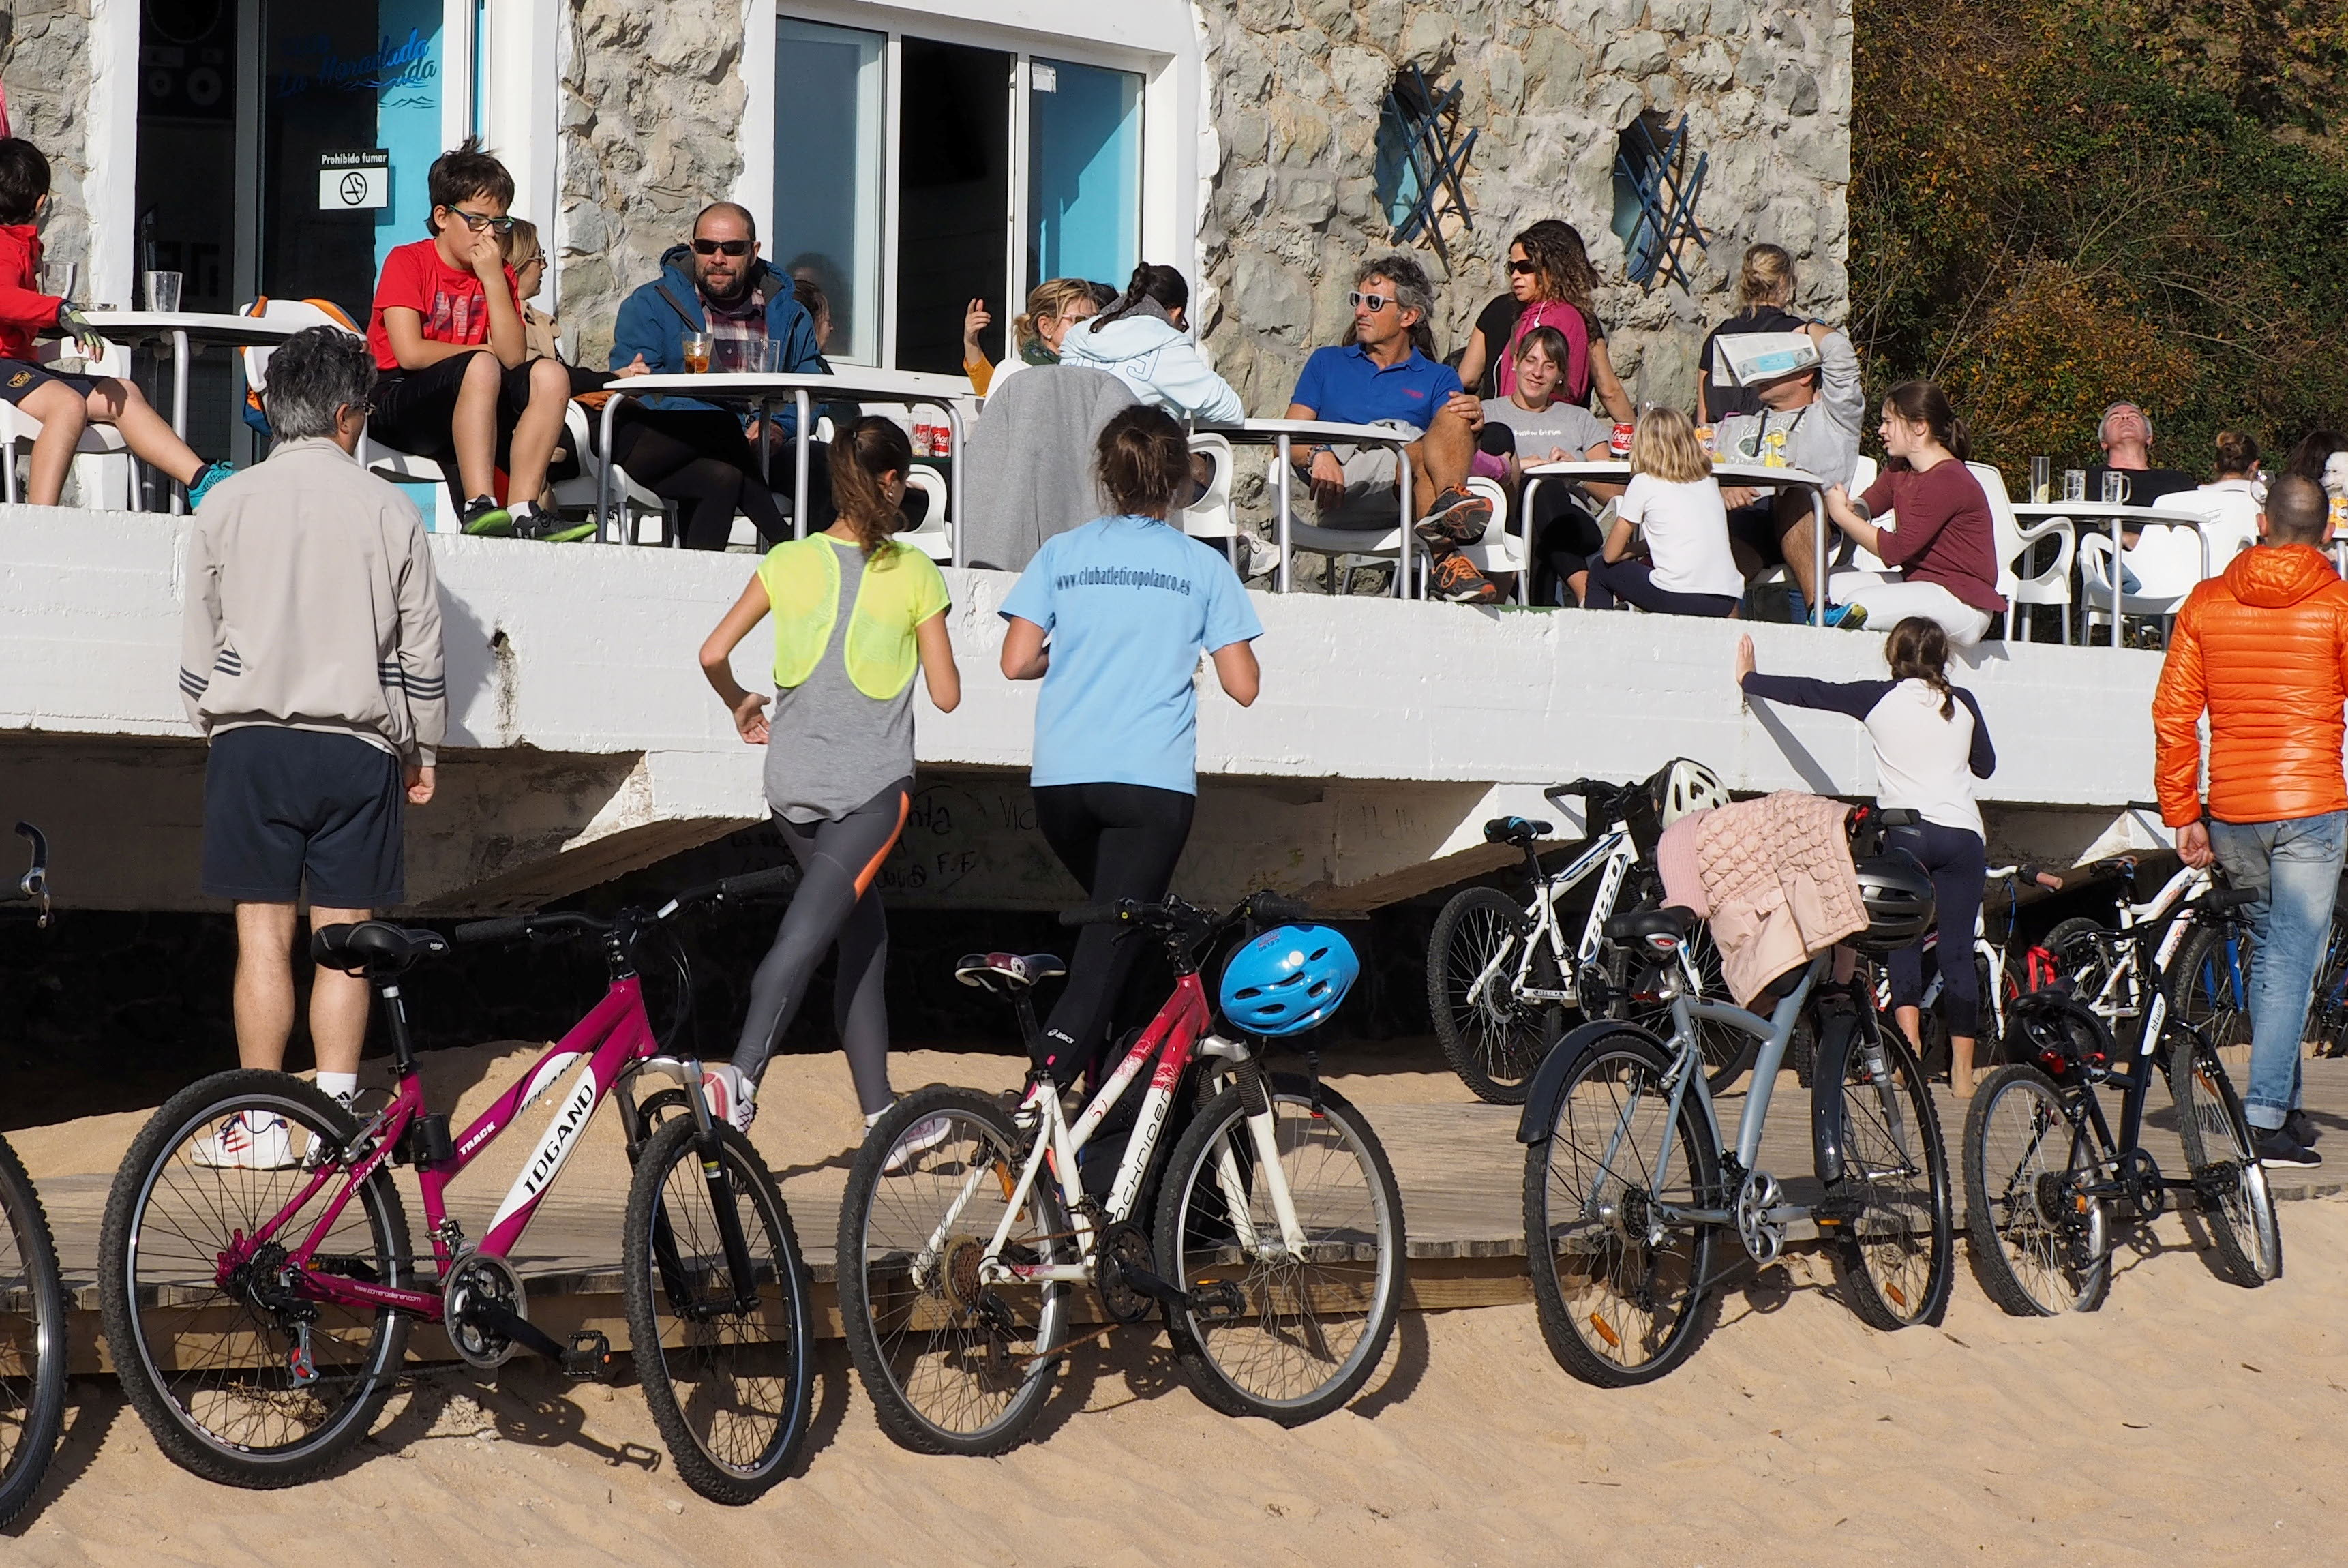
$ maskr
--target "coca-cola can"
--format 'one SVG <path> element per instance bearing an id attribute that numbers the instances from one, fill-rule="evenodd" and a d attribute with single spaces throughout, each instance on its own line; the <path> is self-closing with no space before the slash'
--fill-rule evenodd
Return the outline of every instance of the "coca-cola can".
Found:
<path id="1" fill-rule="evenodd" d="M 1610 450 L 1615 458 L 1626 458 L 1631 450 L 1635 429 L 1634 425 L 1630 423 L 1618 423 L 1613 426 L 1610 440 Z"/>
<path id="2" fill-rule="evenodd" d="M 932 445 L 932 455 L 938 458 L 951 458 L 953 454 L 953 431 L 950 424 L 939 423 L 929 427 Z"/>

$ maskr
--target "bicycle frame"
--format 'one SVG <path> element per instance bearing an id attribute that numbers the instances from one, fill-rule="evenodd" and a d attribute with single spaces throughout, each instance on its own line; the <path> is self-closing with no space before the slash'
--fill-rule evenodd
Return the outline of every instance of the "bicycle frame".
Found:
<path id="1" fill-rule="evenodd" d="M 1527 1000 L 1580 1006 L 1580 973 L 1595 959 L 1601 947 L 1604 921 L 1637 854 L 1627 828 L 1619 822 L 1599 837 L 1569 865 L 1554 874 L 1540 872 L 1535 860 L 1535 889 L 1526 913 L 1531 923 L 1509 983 L 1514 996 Z M 1556 912 L 1557 902 L 1601 867 L 1601 882 L 1570 964 L 1566 963 L 1563 929 Z M 1534 957 L 1543 941 L 1560 962 L 1563 985 L 1554 990 L 1527 984 Z M 1496 954 L 1469 994 L 1479 997 L 1498 978 L 1504 954 Z"/>

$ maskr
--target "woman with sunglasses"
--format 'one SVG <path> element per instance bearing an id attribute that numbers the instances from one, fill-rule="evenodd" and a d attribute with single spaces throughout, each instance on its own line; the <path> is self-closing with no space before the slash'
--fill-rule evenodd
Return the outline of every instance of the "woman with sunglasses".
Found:
<path id="1" fill-rule="evenodd" d="M 1560 396 L 1570 404 L 1587 407 L 1593 388 L 1614 422 L 1630 423 L 1634 418 L 1633 406 L 1611 362 L 1603 328 L 1595 314 L 1591 296 L 1600 281 L 1577 231 L 1559 220 L 1541 220 L 1517 235 L 1510 244 L 1507 266 L 1509 292 L 1494 299 L 1478 316 L 1459 365 L 1461 379 L 1486 398 L 1506 397 L 1513 392 L 1514 348 L 1524 334 L 1540 325 L 1556 329 L 1569 343 L 1569 361 Z"/>

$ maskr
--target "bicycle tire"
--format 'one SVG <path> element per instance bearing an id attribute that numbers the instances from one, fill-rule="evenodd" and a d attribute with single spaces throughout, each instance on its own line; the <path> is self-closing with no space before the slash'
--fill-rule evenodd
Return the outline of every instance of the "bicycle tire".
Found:
<path id="1" fill-rule="evenodd" d="M 1527 941 L 1522 906 L 1498 889 L 1478 885 L 1459 891 L 1442 907 L 1430 932 L 1427 970 L 1428 1000 L 1436 1035 L 1447 1061 L 1469 1089 L 1488 1104 L 1517 1105 L 1524 1102 L 1531 1079 L 1564 1029 L 1562 1005 L 1525 1003 L 1513 996 L 1468 995 L 1479 975 L 1498 960 L 1493 984 L 1512 985 L 1521 944 Z M 1544 944 L 1535 948 L 1526 978 L 1542 989 L 1561 988 L 1555 956 Z"/>
<path id="2" fill-rule="evenodd" d="M 0 1378 L 0 1528 L 12 1522 L 36 1494 L 56 1451 L 66 1401 L 68 1336 L 66 1299 L 53 1236 L 35 1186 L 11 1147 L 0 1139 L 0 1352 L 10 1365 L 27 1370 Z"/>
<path id="3" fill-rule="evenodd" d="M 1243 1078 L 1201 1106 L 1172 1153 L 1157 1206 L 1153 1236 L 1162 1276 L 1194 1288 L 1214 1278 L 1239 1285 L 1245 1314 L 1227 1322 L 1207 1317 L 1187 1306 L 1167 1308 L 1169 1336 L 1179 1366 L 1203 1401 L 1231 1416 L 1261 1416 L 1286 1428 L 1303 1424 L 1346 1404 L 1373 1374 L 1383 1357 L 1399 1310 L 1406 1244 L 1401 1191 L 1382 1145 L 1363 1113 L 1333 1089 L 1287 1078 L 1268 1080 L 1275 1144 L 1307 1251 L 1303 1259 L 1271 1258 L 1238 1241 L 1230 1217 L 1236 1201 L 1257 1237 L 1277 1237 L 1280 1226 L 1246 1119 L 1253 1095 Z M 1360 1177 L 1359 1189 L 1334 1190 L 1348 1175 Z M 1311 1179 L 1319 1173 L 1334 1177 L 1328 1191 Z"/>
<path id="4" fill-rule="evenodd" d="M 1673 1059 L 1650 1036 L 1628 1027 L 1591 1041 L 1569 1070 L 1547 1130 L 1527 1149 L 1523 1200 L 1529 1266 L 1542 1332 L 1553 1356 L 1570 1375 L 1598 1387 L 1621 1387 L 1653 1382 L 1686 1361 L 1709 1331 L 1717 1305 L 1710 1270 L 1717 1227 L 1692 1222 L 1676 1229 L 1653 1224 L 1651 1204 L 1658 1197 L 1683 1207 L 1721 1207 L 1718 1150 L 1693 1094 L 1682 1098 L 1673 1131 L 1679 1153 L 1673 1170 L 1661 1171 L 1662 1115 L 1651 1115 L 1652 1148 L 1641 1149 L 1637 1111 L 1664 1112 L 1662 1090 Z"/>
<path id="5" fill-rule="evenodd" d="M 2240 1100 L 2219 1057 L 2198 1031 L 2181 1027 L 2174 1031 L 2169 1078 L 2178 1114 L 2178 1131 L 2188 1172 L 2196 1181 L 2197 1206 L 2207 1222 L 2221 1274 L 2245 1288 L 2256 1288 L 2281 1274 L 2282 1247 L 2273 1198 Z M 2199 1184 L 2207 1176 L 2231 1190 L 2213 1199 L 2204 1197 Z M 2217 1168 L 2232 1166 L 2230 1178 Z"/>
<path id="6" fill-rule="evenodd" d="M 201 1080 L 168 1100 L 136 1138 L 109 1191 L 98 1267 L 101 1316 L 124 1394 L 164 1453 L 185 1470 L 220 1483 L 263 1490 L 295 1484 L 323 1473 L 369 1431 L 394 1387 L 410 1319 L 388 1308 L 365 1314 L 321 1305 L 321 1322 L 345 1325 L 339 1332 L 311 1328 L 314 1364 L 338 1370 L 304 1385 L 288 1367 L 293 1338 L 220 1285 L 214 1259 L 240 1228 L 250 1233 L 284 1205 L 307 1176 L 298 1166 L 275 1171 L 197 1166 L 189 1151 L 229 1116 L 249 1109 L 285 1116 L 302 1139 L 345 1146 L 358 1129 L 347 1111 L 309 1082 L 279 1073 L 241 1068 Z M 404 1210 L 386 1166 L 360 1187 L 318 1249 L 394 1287 L 407 1287 L 413 1262 Z M 219 1366 L 211 1384 L 203 1366 L 179 1367 L 178 1338 L 181 1332 L 205 1335 L 206 1357 L 259 1354 L 251 1367 Z M 270 1420 L 294 1421 L 304 1407 L 320 1413 L 305 1434 L 278 1441 L 253 1440 L 280 1433 Z M 314 1220 L 298 1216 L 280 1233 L 305 1237 Z M 341 1398 L 331 1408 L 314 1388 Z"/>
<path id="7" fill-rule="evenodd" d="M 2161 979 L 2169 1016 L 2180 1025 L 2200 1029 L 2216 1048 L 2247 1047 L 2251 1041 L 2248 1001 L 2250 937 L 2246 931 L 2240 934 L 2237 952 L 2229 954 L 2226 931 L 2204 927 L 2188 935 Z"/>
<path id="8" fill-rule="evenodd" d="M 841 1209 L 836 1254 L 840 1309 L 850 1356 L 883 1430 L 903 1448 L 924 1453 L 992 1455 L 1015 1446 L 1035 1421 L 1053 1383 L 1070 1315 L 1070 1286 L 1058 1283 L 1007 1288 L 978 1281 L 979 1260 L 1035 1141 L 997 1099 L 973 1090 L 932 1087 L 901 1097 L 868 1133 L 852 1167 Z M 1039 1173 L 1023 1218 L 1015 1215 L 1005 1250 L 1021 1249 L 1039 1264 L 1074 1262 L 1076 1250 L 1048 1166 Z M 947 1119 L 947 1137 L 899 1173 L 883 1170 L 888 1156 L 906 1131 L 932 1116 Z M 956 1382 L 980 1399 L 975 1408 L 950 1409 Z"/>
<path id="9" fill-rule="evenodd" d="M 631 1181 L 623 1242 L 624 1298 L 638 1377 L 650 1412 L 685 1483 L 705 1499 L 736 1507 L 756 1501 L 783 1478 L 808 1437 L 812 1409 L 814 1339 L 808 1273 L 776 1180 L 747 1138 L 728 1126 L 716 1127 L 716 1149 L 705 1156 L 692 1117 L 668 1119 L 643 1149 Z M 711 1192 L 715 1181 L 723 1181 L 737 1215 L 757 1293 L 755 1308 L 741 1310 Z M 698 1309 L 708 1296 L 729 1297 L 730 1314 Z M 688 1292 L 695 1309 L 688 1312 L 676 1297 Z"/>
<path id="10" fill-rule="evenodd" d="M 1865 1040 L 1857 1041 L 1847 1055 L 1840 1092 L 1843 1172 L 1835 1191 L 1850 1191 L 1857 1181 L 1866 1199 L 1862 1212 L 1841 1227 L 1845 1235 L 1832 1254 L 1846 1298 L 1862 1321 L 1887 1332 L 1938 1320 L 1945 1310 L 1955 1274 L 1952 1193 L 1938 1114 L 1920 1060 L 1902 1031 L 1878 1014 L 1872 1031 L 1883 1059 L 1872 1068 Z"/>
<path id="11" fill-rule="evenodd" d="M 2041 944 L 2056 958 L 2061 973 L 2072 980 L 2079 1000 L 2092 1008 L 2111 975 L 2111 962 L 2103 943 L 2079 940 L 2091 934 L 2106 938 L 2119 934 L 2102 922 L 2092 917 L 2074 916 L 2058 923 L 2049 930 Z M 2132 1018 L 2106 1016 L 2105 1020 L 2125 1054 L 2140 1025 L 2147 995 L 2142 974 L 2133 969 L 2115 997 L 2115 1006 L 2132 1010 Z"/>
<path id="12" fill-rule="evenodd" d="M 1977 1086 L 1967 1113 L 1962 1142 L 1969 1248 L 1976 1277 L 1993 1301 L 2012 1316 L 2045 1316 L 2096 1310 L 2106 1297 L 2110 1280 L 2108 1212 L 2104 1201 L 2078 1191 L 2082 1183 L 2095 1181 L 2103 1153 L 2069 1116 L 2064 1094 L 2045 1073 L 2032 1065 L 2011 1065 L 1995 1069 Z"/>

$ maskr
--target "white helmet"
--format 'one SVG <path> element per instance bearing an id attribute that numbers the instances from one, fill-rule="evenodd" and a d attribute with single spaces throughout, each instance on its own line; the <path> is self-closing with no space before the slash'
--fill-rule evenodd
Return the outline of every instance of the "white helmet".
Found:
<path id="1" fill-rule="evenodd" d="M 1655 804 L 1661 824 L 1666 828 L 1689 814 L 1730 804 L 1730 795 L 1718 776 L 1703 764 L 1685 758 L 1673 759 L 1654 777 Z"/>

